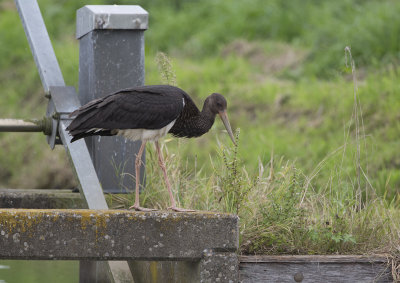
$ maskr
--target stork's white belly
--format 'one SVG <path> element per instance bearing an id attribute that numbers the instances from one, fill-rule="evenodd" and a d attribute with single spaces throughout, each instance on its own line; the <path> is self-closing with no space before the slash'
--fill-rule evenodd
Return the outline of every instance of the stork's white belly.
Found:
<path id="1" fill-rule="evenodd" d="M 167 134 L 174 124 L 176 120 L 175 120 L 170 123 L 164 127 L 160 129 L 119 129 L 117 133 L 117 135 L 122 136 L 130 140 L 134 141 L 138 140 L 147 141 L 155 141 L 163 137 Z"/>

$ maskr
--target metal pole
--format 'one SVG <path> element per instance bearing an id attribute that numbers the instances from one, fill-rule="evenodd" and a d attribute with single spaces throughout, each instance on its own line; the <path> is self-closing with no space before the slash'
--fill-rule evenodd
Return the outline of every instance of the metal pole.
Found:
<path id="1" fill-rule="evenodd" d="M 44 128 L 42 124 L 38 121 L 37 120 L 33 121 L 32 122 L 18 119 L 0 119 L 0 132 L 43 132 Z"/>
<path id="2" fill-rule="evenodd" d="M 87 5 L 77 11 L 77 37 L 80 42 L 79 93 L 79 99 L 83 105 L 89 101 L 120 90 L 144 84 L 144 32 L 148 26 L 148 13 L 139 6 L 97 5 Z M 134 158 L 140 147 L 140 142 L 130 142 L 121 137 L 88 137 L 86 142 L 104 192 L 113 193 L 124 193 L 133 191 L 135 171 L 134 166 Z M 141 179 L 143 180 L 143 169 Z"/>
<path id="3" fill-rule="evenodd" d="M 92 100 L 122 89 L 144 84 L 144 30 L 147 29 L 148 13 L 139 6 L 106 6 L 85 6 L 77 11 L 77 37 L 80 41 L 79 68 L 79 99 L 82 105 Z M 96 171 L 104 192 L 123 193 L 134 189 L 134 181 L 129 174 L 135 175 L 134 166 L 134 154 L 138 152 L 140 144 L 127 141 L 120 137 L 94 137 L 85 139 Z M 80 282 L 94 282 L 93 273 L 89 270 L 96 271 L 104 269 L 99 261 L 98 263 L 88 261 L 80 263 Z M 113 266 L 109 266 L 113 272 Z M 128 264 L 124 262 L 121 266 Z"/>

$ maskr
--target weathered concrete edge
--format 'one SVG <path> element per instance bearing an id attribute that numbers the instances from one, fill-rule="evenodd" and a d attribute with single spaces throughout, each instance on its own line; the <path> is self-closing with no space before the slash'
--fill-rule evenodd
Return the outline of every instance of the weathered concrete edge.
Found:
<path id="1" fill-rule="evenodd" d="M 123 210 L 53 210 L 19 209 L 0 209 L 0 246 L 6 248 L 0 250 L 0 258 L 27 259 L 57 259 L 130 260 L 200 260 L 205 249 L 230 252 L 235 252 L 238 247 L 238 216 L 219 213 L 201 212 L 191 213 L 155 212 L 146 213 Z"/>

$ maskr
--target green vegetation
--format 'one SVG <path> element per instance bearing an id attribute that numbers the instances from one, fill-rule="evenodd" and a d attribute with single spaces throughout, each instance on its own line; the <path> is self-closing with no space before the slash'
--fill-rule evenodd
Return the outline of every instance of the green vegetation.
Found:
<path id="1" fill-rule="evenodd" d="M 400 50 L 400 2 L 392 0 L 349 1 L 265 1 L 257 0 L 237 2 L 225 1 L 172 1 L 149 0 L 137 2 L 150 12 L 150 28 L 146 33 L 146 84 L 157 84 L 163 81 L 155 59 L 158 51 L 165 51 L 172 60 L 177 85 L 186 90 L 200 106 L 204 98 L 212 92 L 223 93 L 228 101 L 228 112 L 233 128 L 240 128 L 239 147 L 234 147 L 218 121 L 211 132 L 201 138 L 188 140 L 166 138 L 163 146 L 172 182 L 181 205 L 197 209 L 235 212 L 241 216 L 241 246 L 244 253 L 389 253 L 398 252 L 400 229 L 400 99 L 399 68 Z M 41 117 L 45 110 L 46 102 L 17 13 L 11 0 L 0 3 L 0 84 L 2 88 L 0 110 L 2 116 L 20 118 Z M 39 188 L 70 187 L 75 185 L 62 148 L 51 153 L 40 134 L 0 134 L 0 182 L 2 186 Z M 39 0 L 66 82 L 76 87 L 78 83 L 78 46 L 74 38 L 75 10 L 82 6 L 81 1 L 61 1 Z M 168 206 L 166 192 L 151 145 L 147 150 L 147 188 L 141 197 L 145 205 L 163 208 Z M 354 72 L 349 59 L 347 67 L 344 49 L 349 45 L 357 67 Z M 127 200 L 115 197 L 112 204 L 123 207 L 129 205 Z M 114 4 L 114 1 L 86 1 L 87 4 Z M 132 1 L 115 1 L 122 5 Z"/>
<path id="2" fill-rule="evenodd" d="M 75 282 L 79 282 L 79 261 L 51 260 L 1 260 L 0 265 L 2 268 L 0 275 L 3 282 L 23 282 L 27 283 L 50 282 L 70 283 Z"/>

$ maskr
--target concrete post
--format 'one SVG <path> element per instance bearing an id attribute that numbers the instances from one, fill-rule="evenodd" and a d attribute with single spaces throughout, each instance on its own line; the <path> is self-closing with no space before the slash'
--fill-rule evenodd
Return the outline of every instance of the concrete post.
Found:
<path id="1" fill-rule="evenodd" d="M 82 104 L 119 90 L 144 84 L 144 32 L 148 27 L 148 13 L 139 6 L 97 5 L 87 5 L 77 11 L 77 37 L 80 41 L 79 90 L 79 99 Z M 88 137 L 86 141 L 91 157 L 104 192 L 113 193 L 122 193 L 134 190 L 134 157 L 140 146 L 140 142 L 130 142 L 121 137 Z"/>
<path id="2" fill-rule="evenodd" d="M 228 252 L 218 252 L 211 250 L 205 250 L 200 261 L 129 261 L 128 263 L 135 283 L 162 283 L 166 282 L 183 283 L 211 283 L 218 282 L 235 283 L 239 282 L 239 266 L 238 257 L 236 253 L 232 251 Z"/>
<path id="3" fill-rule="evenodd" d="M 239 264 L 237 254 L 233 252 L 218 252 L 210 250 L 206 250 L 201 261 L 199 265 L 199 282 L 202 283 L 225 282 L 234 283 L 239 282 L 239 272 L 238 268 Z"/>

